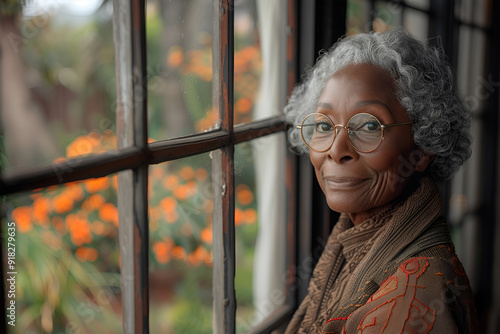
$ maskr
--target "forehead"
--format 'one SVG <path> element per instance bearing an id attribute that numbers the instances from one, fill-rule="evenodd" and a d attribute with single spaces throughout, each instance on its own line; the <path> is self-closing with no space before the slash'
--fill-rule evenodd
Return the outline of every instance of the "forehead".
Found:
<path id="1" fill-rule="evenodd" d="M 375 65 L 369 64 L 352 64 L 341 68 L 334 73 L 328 80 L 321 94 L 317 103 L 317 108 L 322 108 L 329 109 L 335 112 L 346 111 L 350 110 L 353 111 L 365 106 L 382 106 L 394 116 L 401 113 L 400 117 L 407 118 L 406 114 L 397 97 L 394 81 L 390 74 L 385 70 Z"/>
<path id="2" fill-rule="evenodd" d="M 351 93 L 349 95 L 355 94 L 360 95 L 370 95 L 388 100 L 392 100 L 396 99 L 394 80 L 387 71 L 373 64 L 352 64 L 343 67 L 336 71 L 329 79 L 323 91 L 324 94 L 329 88 L 335 92 L 343 93 L 347 92 Z"/>

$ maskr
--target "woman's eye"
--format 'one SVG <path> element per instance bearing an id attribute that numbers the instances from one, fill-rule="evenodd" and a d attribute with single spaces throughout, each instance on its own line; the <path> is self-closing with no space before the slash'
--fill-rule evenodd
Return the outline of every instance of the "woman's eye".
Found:
<path id="1" fill-rule="evenodd" d="M 316 124 L 316 131 L 319 132 L 323 132 L 321 133 L 327 132 L 332 130 L 333 126 L 330 124 L 326 122 L 319 122 L 317 123 Z"/>
<path id="2" fill-rule="evenodd" d="M 365 131 L 370 131 L 370 132 L 374 131 L 378 131 L 380 128 L 380 126 L 378 122 L 372 121 L 374 122 L 367 122 L 362 125 L 359 129 Z"/>

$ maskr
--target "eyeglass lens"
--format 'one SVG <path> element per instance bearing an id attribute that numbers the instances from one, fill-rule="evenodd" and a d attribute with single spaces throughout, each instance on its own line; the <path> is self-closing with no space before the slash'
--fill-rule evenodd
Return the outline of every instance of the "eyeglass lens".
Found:
<path id="1" fill-rule="evenodd" d="M 361 113 L 353 116 L 349 121 L 347 125 L 347 136 L 350 142 L 355 149 L 361 152 L 370 152 L 376 149 L 379 145 L 382 139 L 382 128 L 380 123 L 376 117 L 370 114 L 365 113 Z M 336 134 L 341 129 L 335 130 L 335 124 L 326 115 L 315 113 L 309 115 L 304 119 L 301 130 L 303 141 L 312 149 L 318 151 L 325 151 L 330 148 L 335 138 Z"/>

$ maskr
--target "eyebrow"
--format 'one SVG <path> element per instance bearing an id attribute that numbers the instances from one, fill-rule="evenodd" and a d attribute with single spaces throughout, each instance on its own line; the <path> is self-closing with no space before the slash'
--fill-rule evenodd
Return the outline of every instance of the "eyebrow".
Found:
<path id="1" fill-rule="evenodd" d="M 333 108 L 332 104 L 331 104 L 327 102 L 320 102 L 317 104 L 317 108 L 332 109 L 333 109 Z"/>

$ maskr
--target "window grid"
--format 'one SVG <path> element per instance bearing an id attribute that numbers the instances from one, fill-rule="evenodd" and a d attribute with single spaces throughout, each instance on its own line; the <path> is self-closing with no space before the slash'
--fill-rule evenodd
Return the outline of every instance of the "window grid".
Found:
<path id="1" fill-rule="evenodd" d="M 122 325 L 124 333 L 149 333 L 148 251 L 149 252 L 148 210 L 148 164 L 142 164 L 136 168 L 118 172 L 118 210 L 120 226 L 118 230 L 121 265 L 120 273 L 121 279 L 123 321 Z M 117 85 L 117 148 L 123 148 L 134 146 L 147 154 L 147 102 L 145 16 L 145 0 L 137 0 L 129 3 L 117 0 L 113 1 L 113 27 L 115 38 Z"/>
<path id="2" fill-rule="evenodd" d="M 214 331 L 220 333 L 234 333 L 236 303 L 234 287 L 234 162 L 234 145 L 270 134 L 285 131 L 288 127 L 281 116 L 233 126 L 233 56 L 234 0 L 213 1 L 213 14 L 215 18 L 213 49 L 214 68 L 214 105 L 219 107 L 222 128 L 207 132 L 147 144 L 147 86 L 146 77 L 145 0 L 133 0 L 129 2 L 114 0 L 113 22 L 115 38 L 117 85 L 117 150 L 41 167 L 25 172 L 0 175 L 0 196 L 102 176 L 118 172 L 119 187 L 118 204 L 120 225 L 119 234 L 123 304 L 123 333 L 149 333 L 148 253 L 149 249 L 148 230 L 148 165 L 155 164 L 213 151 L 213 184 L 220 190 L 215 192 L 214 211 Z M 286 304 L 252 330 L 252 333 L 269 333 L 291 316 L 294 308 L 293 291 L 288 291 Z M 293 231 L 296 223 L 294 217 L 290 216 L 287 228 L 288 244 L 295 242 Z M 293 86 L 295 68 L 289 65 L 290 91 Z M 292 247 L 287 258 L 287 268 L 291 268 L 294 259 Z M 293 0 L 288 0 L 290 6 L 288 16 L 294 15 Z M 291 179 L 287 185 L 290 191 L 295 191 L 294 183 Z M 294 52 L 290 50 L 287 54 L 291 63 L 294 59 Z M 294 33 L 289 33 L 290 40 L 294 39 Z M 3 315 L 5 310 L 2 303 Z"/>

